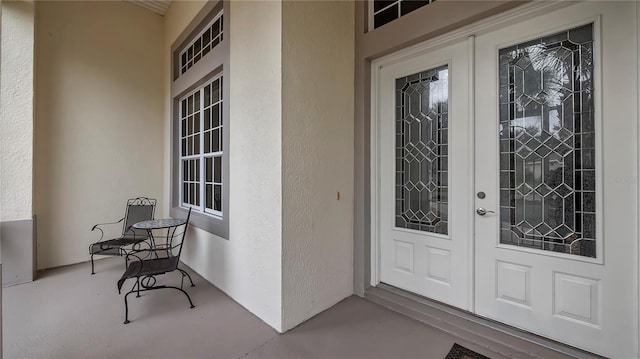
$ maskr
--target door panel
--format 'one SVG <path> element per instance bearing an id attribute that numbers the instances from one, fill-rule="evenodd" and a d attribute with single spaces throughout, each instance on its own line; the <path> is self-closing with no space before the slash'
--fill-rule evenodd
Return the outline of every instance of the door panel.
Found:
<path id="1" fill-rule="evenodd" d="M 469 173 L 470 163 L 468 100 L 469 72 L 467 43 L 461 42 L 421 55 L 412 57 L 383 67 L 380 71 L 378 141 L 380 145 L 380 191 L 379 224 L 381 252 L 380 278 L 382 282 L 401 288 L 465 309 L 470 308 L 469 255 L 470 226 L 469 201 L 471 185 Z"/>
<path id="2" fill-rule="evenodd" d="M 637 199 L 637 138 L 635 2 L 589 2 L 572 6 L 477 37 L 476 65 L 478 69 L 476 79 L 476 190 L 487 192 L 486 199 L 475 199 L 476 205 L 497 212 L 475 217 L 476 269 L 476 313 L 563 342 L 597 353 L 615 357 L 637 356 L 636 306 Z"/>

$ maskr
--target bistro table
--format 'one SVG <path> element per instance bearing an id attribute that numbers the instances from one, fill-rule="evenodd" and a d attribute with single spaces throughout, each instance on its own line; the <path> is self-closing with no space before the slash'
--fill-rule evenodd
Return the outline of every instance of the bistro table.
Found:
<path id="1" fill-rule="evenodd" d="M 166 218 L 160 219 L 148 220 L 136 223 L 132 227 L 136 229 L 146 230 L 148 234 L 150 241 L 151 249 L 155 252 L 156 249 L 170 249 L 175 232 L 178 227 L 185 224 L 187 220 L 185 219 Z M 153 231 L 156 230 L 162 230 L 167 229 L 167 237 L 166 235 L 167 242 L 165 248 L 160 248 L 156 245 L 155 238 Z"/>

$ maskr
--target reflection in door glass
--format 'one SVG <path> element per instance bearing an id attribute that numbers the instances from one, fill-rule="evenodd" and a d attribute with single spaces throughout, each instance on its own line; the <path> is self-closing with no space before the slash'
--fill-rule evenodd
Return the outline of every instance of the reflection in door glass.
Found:
<path id="1" fill-rule="evenodd" d="M 444 66 L 396 79 L 396 195 L 396 206 L 395 217 L 396 227 L 412 229 L 443 234 L 448 233 L 448 96 L 448 66 Z"/>
<path id="2" fill-rule="evenodd" d="M 499 50 L 500 146 L 500 203 L 501 243 L 592 257 L 596 257 L 595 244 L 596 221 L 595 210 L 596 193 L 593 82 L 593 30 L 591 24 Z"/>

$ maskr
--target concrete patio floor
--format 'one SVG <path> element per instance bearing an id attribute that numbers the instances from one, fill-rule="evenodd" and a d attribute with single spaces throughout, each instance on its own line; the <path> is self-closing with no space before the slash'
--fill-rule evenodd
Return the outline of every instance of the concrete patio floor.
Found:
<path id="1" fill-rule="evenodd" d="M 83 263 L 40 272 L 36 281 L 3 289 L 3 306 L 4 358 L 302 358 L 444 358 L 455 342 L 495 359 L 505 358 L 479 345 L 468 342 L 356 296 L 351 297 L 284 334 L 280 334 L 188 268 L 197 286 L 187 288 L 196 306 L 191 310 L 184 295 L 177 291 L 163 290 L 144 293 L 140 299 L 130 295 L 130 324 L 124 325 L 124 296 L 117 293 L 116 282 L 123 269 L 123 258 L 108 258 L 96 262 L 96 275 L 90 275 L 90 263 Z M 170 274 L 161 280 L 179 285 L 180 277 L 176 274 Z M 132 285 L 130 280 L 125 287 Z"/>

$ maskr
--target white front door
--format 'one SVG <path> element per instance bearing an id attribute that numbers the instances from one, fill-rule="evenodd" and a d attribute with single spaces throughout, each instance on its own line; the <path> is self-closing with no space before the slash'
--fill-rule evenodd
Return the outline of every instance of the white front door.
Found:
<path id="1" fill-rule="evenodd" d="M 635 22 L 636 2 L 585 2 L 476 37 L 476 93 L 475 190 L 485 192 L 486 198 L 475 198 L 476 207 L 496 212 L 475 216 L 476 270 L 475 310 L 477 314 L 600 354 L 618 358 L 637 357 L 637 229 L 638 221 L 637 202 L 637 46 Z"/>
<path id="2" fill-rule="evenodd" d="M 463 41 L 385 66 L 380 70 L 379 105 L 378 109 L 381 119 L 377 132 L 381 150 L 378 154 L 380 170 L 380 211 L 379 232 L 381 240 L 380 281 L 465 309 L 470 308 L 470 267 L 469 263 L 472 213 L 468 210 L 471 203 L 470 151 L 469 90 L 469 53 L 467 44 Z"/>
<path id="3" fill-rule="evenodd" d="M 376 64 L 376 94 L 373 167 L 375 233 L 379 244 L 379 281 L 467 310 L 486 317 L 592 352 L 616 358 L 638 357 L 638 138 L 637 39 L 635 2 L 585 2 L 511 22 L 498 28 L 467 33 L 473 37 L 405 56 L 392 56 Z"/>

